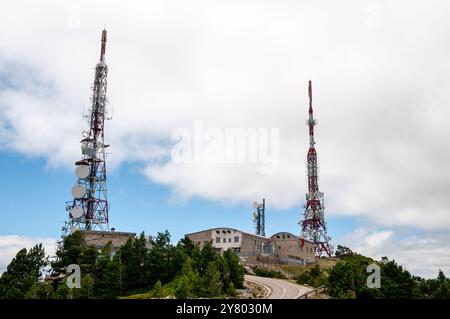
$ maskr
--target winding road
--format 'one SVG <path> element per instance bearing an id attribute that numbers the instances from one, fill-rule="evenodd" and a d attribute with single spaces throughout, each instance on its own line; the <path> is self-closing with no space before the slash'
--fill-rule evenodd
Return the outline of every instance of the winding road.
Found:
<path id="1" fill-rule="evenodd" d="M 268 299 L 296 299 L 301 295 L 313 289 L 308 287 L 307 287 L 290 282 L 285 280 L 272 278 L 261 277 L 250 275 L 245 275 L 245 281 L 252 282 L 264 286 L 269 293 L 265 298 Z"/>

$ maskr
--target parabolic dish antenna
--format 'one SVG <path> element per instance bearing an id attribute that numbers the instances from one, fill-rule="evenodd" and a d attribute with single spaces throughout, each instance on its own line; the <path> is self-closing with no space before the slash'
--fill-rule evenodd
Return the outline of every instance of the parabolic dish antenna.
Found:
<path id="1" fill-rule="evenodd" d="M 72 217 L 72 219 L 80 219 L 78 218 L 82 217 L 83 213 L 83 209 L 80 207 L 75 207 L 73 208 L 72 208 L 70 212 Z"/>
<path id="2" fill-rule="evenodd" d="M 76 174 L 78 178 L 83 179 L 88 177 L 89 175 L 89 166 L 87 165 L 78 165 L 76 169 Z"/>
<path id="3" fill-rule="evenodd" d="M 253 208 L 256 209 L 259 207 L 259 204 L 256 202 L 253 203 Z"/>
<path id="4" fill-rule="evenodd" d="M 85 188 L 84 186 L 80 184 L 77 184 L 72 187 L 72 194 L 74 199 L 82 198 L 85 194 Z"/>
<path id="5" fill-rule="evenodd" d="M 82 143 L 81 146 L 81 150 L 83 155 L 87 154 L 88 147 L 87 143 Z"/>

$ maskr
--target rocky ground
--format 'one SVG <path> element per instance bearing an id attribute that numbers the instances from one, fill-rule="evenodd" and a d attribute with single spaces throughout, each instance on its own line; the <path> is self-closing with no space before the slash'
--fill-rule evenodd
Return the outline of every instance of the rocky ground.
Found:
<path id="1" fill-rule="evenodd" d="M 250 282 L 246 281 L 244 284 L 245 288 L 243 289 L 239 289 L 238 292 L 238 298 L 241 299 L 261 299 L 265 297 L 268 293 L 268 291 L 262 286 L 255 283 Z"/>

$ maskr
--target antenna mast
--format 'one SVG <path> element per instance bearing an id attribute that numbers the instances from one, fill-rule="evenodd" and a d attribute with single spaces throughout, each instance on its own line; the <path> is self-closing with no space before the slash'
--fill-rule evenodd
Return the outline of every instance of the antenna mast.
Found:
<path id="1" fill-rule="evenodd" d="M 253 203 L 253 207 L 255 210 L 255 212 L 253 212 L 253 220 L 255 224 L 255 233 L 256 235 L 265 236 L 265 200 L 263 197 L 263 200 L 261 204 L 260 204 L 256 202 Z"/>
<path id="2" fill-rule="evenodd" d="M 309 139 L 310 145 L 307 156 L 308 193 L 306 195 L 306 203 L 302 221 L 300 223 L 302 230 L 301 235 L 302 239 L 306 239 L 312 241 L 315 245 L 315 252 L 317 257 L 320 257 L 325 254 L 331 257 L 333 248 L 329 243 L 331 239 L 327 234 L 327 226 L 324 217 L 324 193 L 319 191 L 318 178 L 318 170 L 317 155 L 315 147 L 314 132 L 314 127 L 317 123 L 313 116 L 312 99 L 312 84 L 309 80 L 308 92 L 309 98 L 309 117 L 306 124 L 309 126 Z"/>
<path id="3" fill-rule="evenodd" d="M 107 113 L 106 106 L 108 101 L 106 96 L 108 67 L 105 63 L 105 56 L 107 36 L 107 31 L 103 29 L 101 40 L 101 45 L 100 60 L 96 66 L 94 83 L 92 87 L 93 91 L 91 99 L 91 105 L 88 116 L 89 132 L 83 132 L 83 138 L 81 142 L 82 159 L 75 163 L 78 180 L 72 189 L 73 200 L 66 203 L 66 209 L 69 213 L 69 218 L 63 227 L 63 237 L 75 230 L 109 230 L 109 207 L 107 198 L 106 167 L 106 148 L 110 146 L 104 143 L 104 125 Z"/>

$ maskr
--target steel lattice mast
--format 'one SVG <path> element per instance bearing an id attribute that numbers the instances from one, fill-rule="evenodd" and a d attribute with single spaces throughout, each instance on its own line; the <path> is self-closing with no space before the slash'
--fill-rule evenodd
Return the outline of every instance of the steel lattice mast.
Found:
<path id="1" fill-rule="evenodd" d="M 317 123 L 313 116 L 312 99 L 312 84 L 309 80 L 308 95 L 309 93 L 309 117 L 306 124 L 309 126 L 309 135 L 310 145 L 307 156 L 308 193 L 306 195 L 306 203 L 302 221 L 300 223 L 302 230 L 301 238 L 312 241 L 315 244 L 316 256 L 320 257 L 323 254 L 330 256 L 332 255 L 332 247 L 329 243 L 331 239 L 327 234 L 327 226 L 324 217 L 324 193 L 319 191 L 317 153 L 315 148 L 314 133 L 314 127 Z"/>
<path id="2" fill-rule="evenodd" d="M 263 198 L 263 200 L 261 204 L 256 202 L 253 203 L 253 207 L 255 210 L 253 213 L 253 220 L 255 224 L 255 234 L 261 236 L 265 237 L 265 198 Z"/>
<path id="3" fill-rule="evenodd" d="M 108 67 L 105 63 L 105 53 L 107 37 L 106 29 L 102 31 L 100 60 L 97 64 L 95 70 L 95 79 L 92 87 L 93 91 L 91 102 L 90 113 L 88 117 L 89 127 L 89 132 L 83 132 L 83 139 L 81 140 L 82 160 L 75 162 L 78 181 L 72 189 L 73 200 L 68 202 L 66 208 L 69 213 L 69 219 L 63 228 L 63 235 L 67 234 L 76 229 L 85 230 L 109 230 L 109 209 L 107 197 L 106 154 L 106 149 L 109 145 L 104 144 L 104 126 L 107 110 L 106 111 L 107 99 L 106 95 L 107 87 L 107 79 Z"/>

